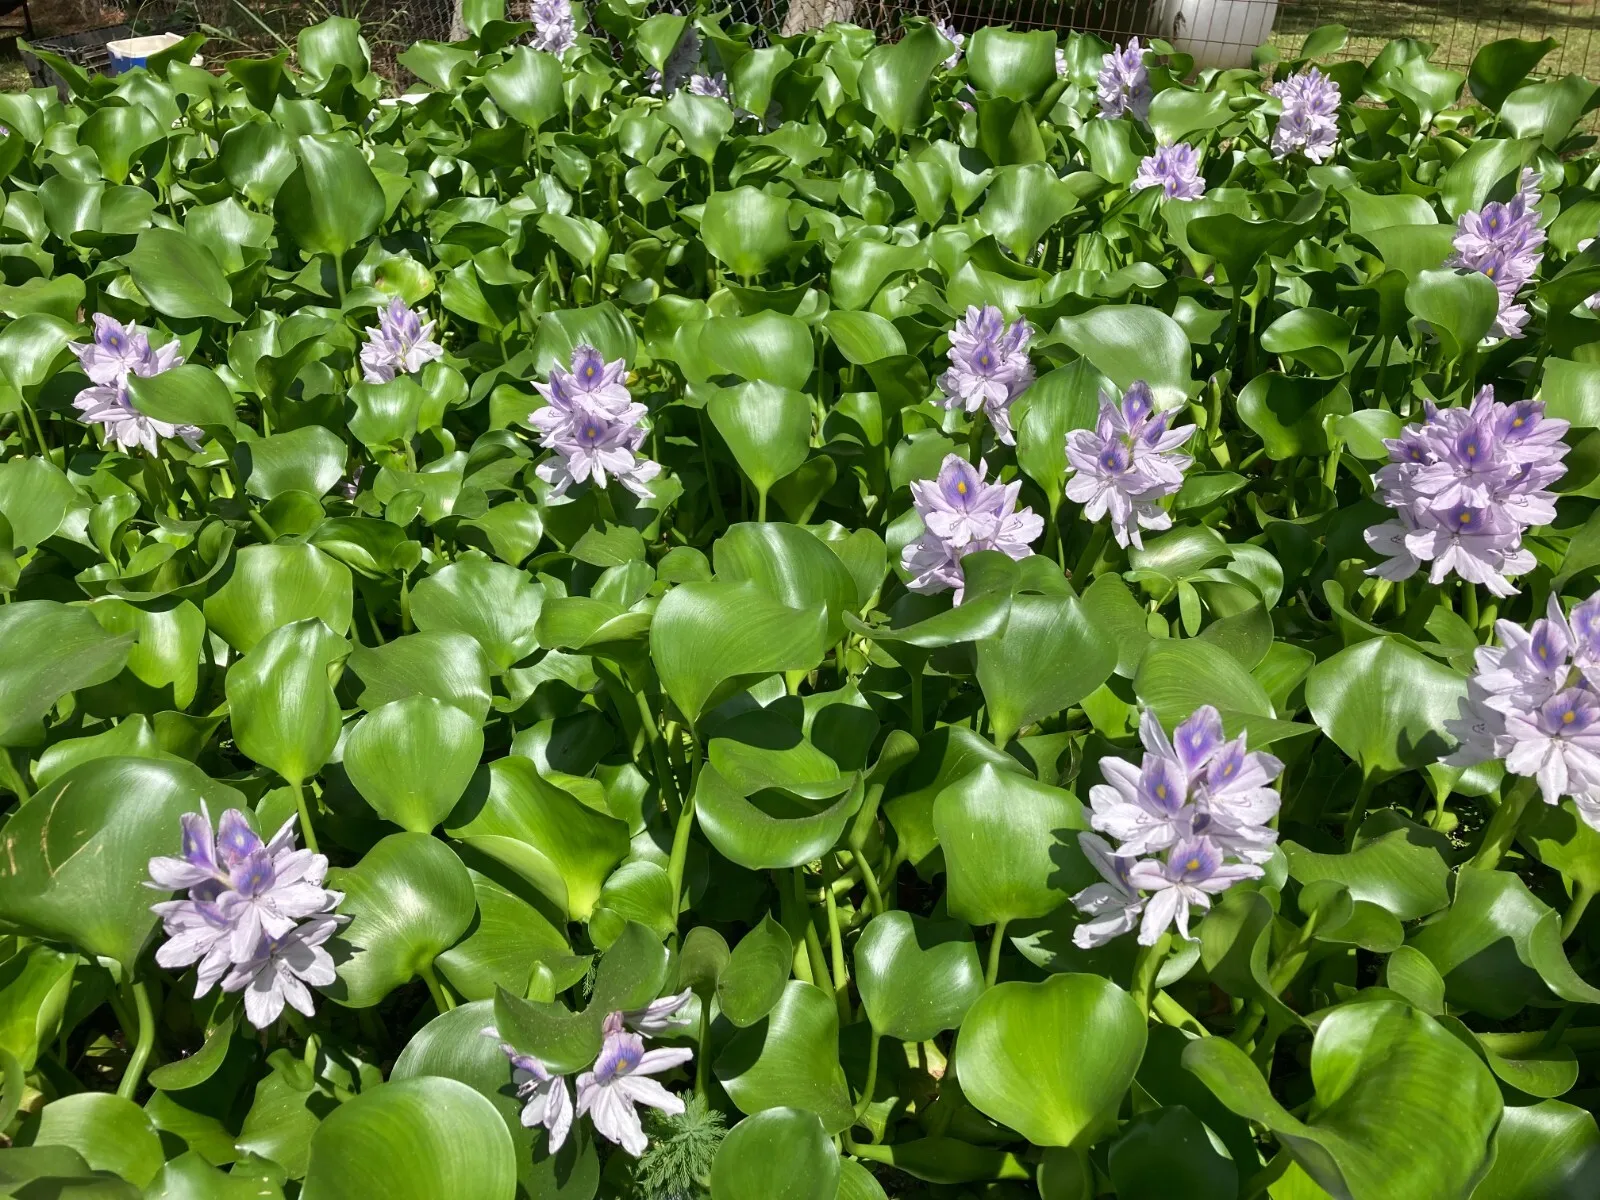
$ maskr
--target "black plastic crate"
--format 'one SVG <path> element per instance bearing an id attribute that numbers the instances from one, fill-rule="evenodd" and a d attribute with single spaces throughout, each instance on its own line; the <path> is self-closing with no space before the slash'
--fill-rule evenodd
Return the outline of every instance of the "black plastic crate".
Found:
<path id="1" fill-rule="evenodd" d="M 110 59 L 108 45 L 111 41 L 163 32 L 170 32 L 185 35 L 193 31 L 191 26 L 173 25 L 163 29 L 136 29 L 125 22 L 37 40 L 31 45 L 55 54 L 91 73 L 102 73 L 108 70 Z M 35 87 L 55 86 L 64 102 L 68 96 L 65 82 L 56 78 L 50 68 L 33 54 L 24 50 L 22 58 Z"/>

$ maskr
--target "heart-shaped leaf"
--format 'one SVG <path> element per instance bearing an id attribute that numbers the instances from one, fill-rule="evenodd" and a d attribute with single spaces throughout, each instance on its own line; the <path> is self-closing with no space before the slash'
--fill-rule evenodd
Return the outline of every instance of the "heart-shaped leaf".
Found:
<path id="1" fill-rule="evenodd" d="M 1002 983 L 986 991 L 970 1009 L 962 1026 L 957 1068 L 963 1093 L 979 1110 L 1040 1146 L 1069 1146 L 1086 1143 L 1109 1126 L 1143 1056 L 1147 1024 L 1129 994 L 1099 976 L 1063 974 L 1038 983 Z"/>

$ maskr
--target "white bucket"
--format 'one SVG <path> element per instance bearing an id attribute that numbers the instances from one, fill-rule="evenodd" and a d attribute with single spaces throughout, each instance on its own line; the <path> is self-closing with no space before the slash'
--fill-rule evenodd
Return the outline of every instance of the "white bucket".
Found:
<path id="1" fill-rule="evenodd" d="M 1160 25 L 1164 35 L 1179 51 L 1193 56 L 1199 68 L 1249 66 L 1252 51 L 1271 37 L 1279 0 L 1167 0 L 1162 9 Z"/>
<path id="2" fill-rule="evenodd" d="M 116 40 L 106 43 L 110 58 L 108 74 L 117 75 L 138 67 L 146 66 L 149 58 L 183 41 L 182 35 L 170 32 L 160 34 Z M 196 54 L 191 60 L 191 65 L 200 66 L 203 58 Z"/>

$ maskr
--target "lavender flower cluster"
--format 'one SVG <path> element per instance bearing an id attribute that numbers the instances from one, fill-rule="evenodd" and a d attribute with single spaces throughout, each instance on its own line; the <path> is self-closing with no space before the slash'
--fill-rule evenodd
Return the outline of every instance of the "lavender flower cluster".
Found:
<path id="1" fill-rule="evenodd" d="M 692 24 L 686 27 L 683 34 L 666 61 L 664 75 L 651 66 L 645 69 L 644 76 L 648 83 L 648 92 L 653 95 L 672 95 L 685 81 L 694 78 L 701 56 L 702 44 L 698 33 Z"/>
<path id="2" fill-rule="evenodd" d="M 997 550 L 1017 561 L 1033 554 L 1030 545 L 1043 532 L 1043 519 L 1028 508 L 1016 509 L 1021 481 L 1005 484 L 985 482 L 986 464 L 981 460 L 976 469 L 954 453 L 945 457 L 936 480 L 911 482 L 914 505 L 925 526 L 923 535 L 902 549 L 902 567 L 913 575 L 907 586 L 913 591 L 930 594 L 954 589 L 954 602 L 959 605 L 965 596 L 961 557 L 983 550 Z"/>
<path id="3" fill-rule="evenodd" d="M 943 69 L 947 71 L 954 70 L 959 63 L 963 54 L 966 37 L 944 18 L 940 18 L 935 20 L 935 27 L 938 33 L 954 46 L 953 52 L 942 62 Z"/>
<path id="4" fill-rule="evenodd" d="M 1533 555 L 1522 547 L 1522 532 L 1555 519 L 1555 496 L 1546 489 L 1564 474 L 1566 421 L 1545 417 L 1541 401 L 1523 401 L 1509 405 L 1496 402 L 1492 386 L 1480 389 L 1470 408 L 1440 409 L 1427 401 L 1424 422 L 1406 427 L 1399 438 L 1385 441 L 1391 461 L 1374 476 L 1384 503 L 1396 510 L 1396 518 L 1366 530 L 1366 542 L 1386 560 L 1367 572 L 1396 582 L 1411 577 L 1424 561 L 1431 563 L 1429 581 L 1437 585 L 1451 572 L 1502 597 L 1517 592 L 1506 577 L 1526 573 L 1536 564 Z"/>
<path id="5" fill-rule="evenodd" d="M 644 405 L 633 402 L 625 382 L 626 366 L 622 358 L 607 363 L 596 348 L 581 343 L 574 348 L 569 368 L 553 366 L 549 383 L 534 385 L 549 403 L 528 418 L 540 434 L 540 445 L 556 453 L 535 469 L 540 478 L 553 485 L 552 496 L 562 496 L 573 484 L 593 480 L 595 487 L 604 488 L 612 476 L 641 498 L 650 497 L 649 482 L 660 474 L 660 465 L 637 453 L 647 435 L 642 423 L 647 411 Z"/>
<path id="6" fill-rule="evenodd" d="M 1485 274 L 1496 286 L 1499 306 L 1491 334 L 1493 338 L 1521 338 L 1529 316 L 1526 306 L 1517 302 L 1518 293 L 1536 276 L 1542 260 L 1545 237 L 1537 204 L 1540 197 L 1537 172 L 1525 168 L 1520 176 L 1518 193 L 1507 203 L 1489 202 L 1481 210 L 1464 212 L 1458 219 L 1453 253 L 1446 265 Z"/>
<path id="7" fill-rule="evenodd" d="M 95 330 L 93 341 L 69 345 L 93 385 L 80 391 L 72 402 L 86 424 L 103 425 L 108 441 L 129 452 L 141 446 L 152 456 L 158 454 L 160 438 L 180 437 L 193 448 L 198 447 L 202 433 L 197 427 L 163 422 L 138 411 L 131 404 L 127 388 L 129 377 L 151 378 L 184 362 L 175 341 L 153 349 L 147 331 L 134 323 L 124 325 L 108 315 L 96 313 L 93 318 Z"/>
<path id="8" fill-rule="evenodd" d="M 565 1077 L 547 1069 L 541 1061 L 502 1041 L 501 1049 L 511 1061 L 518 1097 L 525 1102 L 520 1121 L 526 1128 L 543 1127 L 547 1130 L 547 1152 L 553 1154 L 565 1144 L 575 1118 L 588 1114 L 596 1131 L 637 1158 L 649 1146 L 636 1106 L 647 1105 L 673 1115 L 684 1112 L 684 1103 L 651 1077 L 691 1061 L 694 1052 L 685 1048 L 646 1049 L 642 1035 L 658 1036 L 686 1024 L 681 1013 L 693 994 L 687 990 L 658 1000 L 641 1010 L 609 1013 L 605 1020 L 603 1047 L 591 1068 L 576 1078 L 576 1107 Z M 481 1030 L 484 1035 L 499 1040 L 499 1031 L 491 1026 Z"/>
<path id="9" fill-rule="evenodd" d="M 1156 412 L 1150 386 L 1141 380 L 1132 383 L 1119 403 L 1102 393 L 1099 417 L 1094 430 L 1076 430 L 1067 435 L 1066 448 L 1069 478 L 1065 495 L 1084 506 L 1084 517 L 1096 522 L 1109 513 L 1117 544 L 1142 548 L 1141 529 L 1163 530 L 1171 527 L 1171 518 L 1158 501 L 1179 491 L 1192 458 L 1178 449 L 1195 433 L 1193 424 L 1169 429 L 1172 412 Z"/>
<path id="10" fill-rule="evenodd" d="M 1314 163 L 1320 163 L 1333 153 L 1338 137 L 1337 117 L 1341 99 L 1338 84 L 1313 67 L 1270 86 L 1265 90 L 1282 100 L 1282 113 L 1271 139 L 1273 157 L 1280 160 L 1297 151 Z"/>
<path id="11" fill-rule="evenodd" d="M 1459 746 L 1444 762 L 1458 767 L 1502 758 L 1511 773 L 1536 779 L 1545 802 L 1555 806 L 1563 796 L 1571 796 L 1583 822 L 1600 831 L 1600 593 L 1596 593 L 1564 616 L 1557 596 L 1550 596 L 1546 615 L 1526 631 L 1506 619 L 1496 623 L 1499 647 L 1480 647 L 1475 652 L 1477 672 L 1468 681 L 1468 695 L 1461 700 L 1460 718 L 1446 722 L 1446 729 L 1459 740 Z"/>
<path id="12" fill-rule="evenodd" d="M 533 0 L 530 16 L 534 26 L 530 41 L 533 48 L 560 56 L 576 44 L 576 26 L 571 6 L 568 0 Z"/>
<path id="13" fill-rule="evenodd" d="M 409 309 L 402 298 L 394 297 L 386 309 L 379 311 L 379 325 L 367 329 L 367 341 L 359 352 L 365 381 L 369 383 L 387 383 L 403 373 L 415 373 L 428 363 L 442 358 L 444 351 L 442 346 L 432 340 L 435 321 L 422 322 L 422 311 Z"/>
<path id="14" fill-rule="evenodd" d="M 950 366 L 938 379 L 947 410 L 960 406 L 970 414 L 982 408 L 1001 444 L 1015 444 L 1009 416 L 1010 406 L 1034 380 L 1034 372 L 1026 350 L 1033 333 L 1028 321 L 1020 318 L 1008 326 L 999 308 L 987 305 L 981 308 L 970 306 L 951 332 L 947 356 Z"/>
<path id="15" fill-rule="evenodd" d="M 327 857 L 296 847 L 293 816 L 264 844 L 240 810 L 226 810 L 214 831 L 204 803 L 200 812 L 181 817 L 182 855 L 154 857 L 149 862 L 150 887 L 166 892 L 187 889 L 187 898 L 152 905 L 169 939 L 156 952 L 156 963 L 167 969 L 197 968 L 196 996 L 203 996 L 218 982 L 225 993 L 243 992 L 246 1016 L 257 1029 L 271 1026 L 287 1003 L 308 1017 L 315 1011 L 309 985 L 322 988 L 335 982 L 334 963 L 322 945 L 347 918 L 333 913 L 344 894 L 321 887 L 328 869 Z"/>
<path id="16" fill-rule="evenodd" d="M 1135 36 L 1125 46 L 1119 45 L 1103 56 L 1097 86 L 1097 100 L 1101 118 L 1116 118 L 1130 112 L 1140 122 L 1147 120 L 1153 94 L 1143 57 L 1144 49 Z"/>
<path id="17" fill-rule="evenodd" d="M 1205 184 L 1199 173 L 1201 157 L 1198 148 L 1179 141 L 1171 145 L 1159 146 L 1153 154 L 1143 158 L 1131 186 L 1134 191 L 1152 187 L 1161 187 L 1164 199 L 1197 199 L 1205 193 Z"/>
<path id="18" fill-rule="evenodd" d="M 1099 766 L 1107 782 L 1091 788 L 1092 828 L 1117 840 L 1116 849 L 1096 833 L 1080 833 L 1080 846 L 1104 878 L 1071 898 L 1076 907 L 1091 918 L 1074 929 L 1074 943 L 1084 949 L 1102 945 L 1139 925 L 1138 943 L 1151 946 L 1175 921 L 1180 935 L 1187 939 L 1191 909 L 1209 910 L 1210 898 L 1242 880 L 1260 877 L 1276 843 L 1277 831 L 1271 827 L 1281 800 L 1273 785 L 1284 765 L 1270 754 L 1247 751 L 1245 735 L 1226 742 L 1218 710 L 1205 705 L 1176 727 L 1170 742 L 1152 711 L 1144 711 L 1139 730 L 1146 753 L 1139 767 L 1122 759 L 1102 758 Z"/>

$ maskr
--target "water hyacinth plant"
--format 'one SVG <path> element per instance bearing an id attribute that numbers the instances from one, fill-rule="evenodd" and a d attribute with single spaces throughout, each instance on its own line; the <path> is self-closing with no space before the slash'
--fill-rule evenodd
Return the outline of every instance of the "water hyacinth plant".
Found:
<path id="1" fill-rule="evenodd" d="M 464 5 L 465 38 L 407 49 L 403 93 L 373 71 L 358 23 L 338 16 L 302 32 L 291 54 L 195 69 L 200 35 L 114 79 L 38 54 L 64 84 L 0 101 L 0 1192 L 39 1195 L 518 1200 L 1148 1200 L 1550 1200 L 1594 1193 L 1600 1064 L 1600 416 L 1597 93 L 1527 41 L 1499 42 L 1458 73 L 1406 38 L 1359 62 L 1331 26 L 1232 70 L 1203 69 L 1168 44 L 908 19 L 891 39 L 848 24 L 788 33 L 733 24 L 710 6 Z"/>

